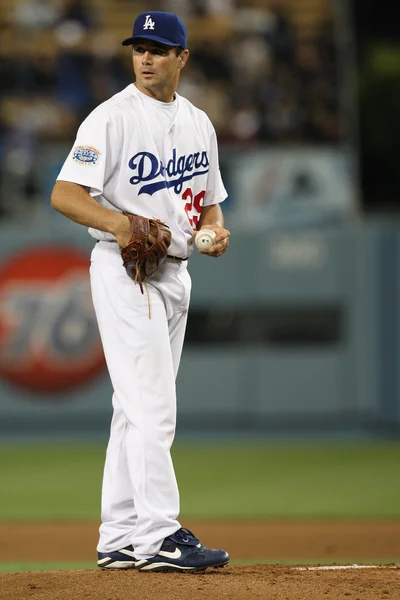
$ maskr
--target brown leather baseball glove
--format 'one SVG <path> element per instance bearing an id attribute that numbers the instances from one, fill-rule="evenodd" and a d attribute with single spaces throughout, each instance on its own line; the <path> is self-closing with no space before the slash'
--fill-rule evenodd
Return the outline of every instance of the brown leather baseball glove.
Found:
<path id="1" fill-rule="evenodd" d="M 152 276 L 155 272 L 160 264 L 166 259 L 169 246 L 171 242 L 171 233 L 169 227 L 162 221 L 133 214 L 123 213 L 129 218 L 131 225 L 131 239 L 128 245 L 124 247 L 120 250 L 124 266 L 128 275 L 135 281 L 139 283 L 140 289 L 143 295 L 143 283 L 147 277 Z"/>

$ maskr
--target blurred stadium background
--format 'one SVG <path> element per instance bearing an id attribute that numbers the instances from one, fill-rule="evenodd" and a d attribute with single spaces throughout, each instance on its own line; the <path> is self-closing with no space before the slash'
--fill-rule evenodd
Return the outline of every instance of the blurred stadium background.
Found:
<path id="1" fill-rule="evenodd" d="M 388 2 L 385 16 L 373 16 L 374 3 L 345 0 L 189 0 L 138 2 L 131 0 L 0 0 L 0 522 L 44 520 L 87 520 L 97 527 L 102 464 L 111 413 L 111 393 L 90 300 L 87 272 L 91 241 L 85 230 L 50 210 L 49 194 L 81 121 L 95 106 L 132 82 L 130 52 L 119 45 L 129 33 L 136 14 L 145 10 L 174 10 L 188 23 L 191 57 L 177 90 L 210 115 L 219 136 L 221 168 L 229 194 L 224 213 L 233 238 L 228 254 L 217 261 L 192 257 L 193 297 L 178 385 L 179 411 L 174 457 L 182 492 L 182 514 L 191 518 L 400 518 L 400 491 L 397 474 L 400 455 L 400 298 L 399 157 L 400 45 Z"/>

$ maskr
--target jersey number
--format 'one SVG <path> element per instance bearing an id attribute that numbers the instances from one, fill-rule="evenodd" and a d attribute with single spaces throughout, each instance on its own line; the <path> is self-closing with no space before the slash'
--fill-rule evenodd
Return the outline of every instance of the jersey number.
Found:
<path id="1" fill-rule="evenodd" d="M 202 210 L 203 203 L 205 195 L 205 190 L 201 191 L 193 197 L 193 192 L 191 188 L 187 188 L 182 195 L 182 199 L 186 202 L 185 207 L 185 211 L 188 217 L 191 226 L 195 228 L 197 226 Z"/>

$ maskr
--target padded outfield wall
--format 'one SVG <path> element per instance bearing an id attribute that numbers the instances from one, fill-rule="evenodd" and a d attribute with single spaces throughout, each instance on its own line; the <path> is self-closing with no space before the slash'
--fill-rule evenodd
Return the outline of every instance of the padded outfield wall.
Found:
<path id="1" fill-rule="evenodd" d="M 178 383 L 179 412 L 178 435 L 222 433 L 261 435 L 289 434 L 397 433 L 400 428 L 400 308 L 398 283 L 400 274 L 400 229 L 388 222 L 370 222 L 355 226 L 305 231 L 233 232 L 230 251 L 217 261 L 194 255 L 190 262 L 193 285 L 192 305 Z M 87 272 L 92 241 L 83 229 L 59 217 L 22 232 L 18 225 L 0 229 L 0 437 L 106 437 L 109 428 L 111 388 L 106 372 L 90 297 Z M 251 264 L 246 255 L 251 251 Z"/>

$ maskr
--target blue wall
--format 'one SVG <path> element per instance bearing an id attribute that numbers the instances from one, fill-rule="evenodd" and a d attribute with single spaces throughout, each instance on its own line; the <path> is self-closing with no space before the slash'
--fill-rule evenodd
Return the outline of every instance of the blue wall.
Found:
<path id="1" fill-rule="evenodd" d="M 387 222 L 364 222 L 348 228 L 315 231 L 268 231 L 256 233 L 233 232 L 229 252 L 218 261 L 195 255 L 190 262 L 193 285 L 191 318 L 211 328 L 209 339 L 196 341 L 196 331 L 191 321 L 178 379 L 179 418 L 178 431 L 188 434 L 221 432 L 265 435 L 311 433 L 337 433 L 396 434 L 400 429 L 400 309 L 398 283 L 400 275 L 400 229 Z M 57 435 L 66 437 L 107 435 L 111 412 L 110 401 L 112 391 L 105 370 L 71 391 L 42 395 L 0 378 L 0 437 Z M 17 227 L 0 230 L 0 279 L 3 266 L 21 249 L 46 244 L 76 248 L 89 255 L 92 244 L 84 229 L 56 217 L 24 234 Z M 225 334 L 217 335 L 225 323 Z"/>

